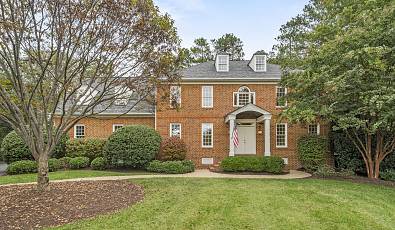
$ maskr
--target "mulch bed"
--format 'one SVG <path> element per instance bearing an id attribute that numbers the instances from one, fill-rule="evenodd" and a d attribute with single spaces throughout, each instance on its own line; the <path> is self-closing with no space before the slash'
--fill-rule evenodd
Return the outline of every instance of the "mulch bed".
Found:
<path id="1" fill-rule="evenodd" d="M 143 199 L 144 195 L 143 188 L 126 181 L 85 181 L 83 182 L 73 182 L 51 183 L 50 186 L 51 190 L 41 194 L 37 192 L 34 185 L 17 185 L 0 187 L 0 229 L 36 229 L 44 227 L 62 225 L 80 219 L 92 217 L 101 214 L 110 213 L 127 207 Z"/>
<path id="2" fill-rule="evenodd" d="M 302 179 L 319 179 L 334 180 L 347 181 L 355 183 L 369 184 L 380 185 L 384 186 L 395 187 L 395 182 L 391 181 L 387 181 L 379 179 L 371 179 L 366 177 L 358 176 L 321 176 L 314 175 L 311 177 Z"/>
<path id="3" fill-rule="evenodd" d="M 282 173 L 276 174 L 264 172 L 226 172 L 221 169 L 221 168 L 220 168 L 213 167 L 209 168 L 209 171 L 216 173 L 226 174 L 239 175 L 282 175 L 289 174 L 289 171 L 283 171 Z"/>

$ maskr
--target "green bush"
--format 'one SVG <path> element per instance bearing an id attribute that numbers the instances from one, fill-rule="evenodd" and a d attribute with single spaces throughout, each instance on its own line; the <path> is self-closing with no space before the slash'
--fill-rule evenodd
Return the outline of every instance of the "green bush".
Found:
<path id="1" fill-rule="evenodd" d="M 72 158 L 70 157 L 63 157 L 59 159 L 59 160 L 63 169 L 64 167 L 65 169 L 69 168 L 69 163 Z"/>
<path id="2" fill-rule="evenodd" d="M 33 160 L 33 157 L 29 149 L 25 144 L 22 138 L 14 131 L 13 131 L 4 137 L 4 138 L 1 145 L 1 154 L 3 158 L 4 161 L 9 164 L 10 163 L 23 160 Z"/>
<path id="3" fill-rule="evenodd" d="M 91 168 L 95 170 L 105 170 L 107 167 L 107 160 L 103 157 L 98 157 L 94 159 L 91 163 Z"/>
<path id="4" fill-rule="evenodd" d="M 344 169 L 336 170 L 332 167 L 327 165 L 318 166 L 314 173 L 314 175 L 325 177 L 335 176 L 342 177 L 346 177 L 355 176 L 355 174 L 352 170 L 348 170 Z"/>
<path id="5" fill-rule="evenodd" d="M 320 136 L 312 135 L 308 135 L 302 137 L 298 140 L 297 147 L 299 158 L 304 168 L 310 171 L 315 171 L 319 167 L 325 165 L 326 161 L 329 151 L 329 144 L 327 138 Z"/>
<path id="6" fill-rule="evenodd" d="M 52 158 L 56 158 L 58 159 L 64 157 L 65 157 L 66 153 L 66 144 L 69 139 L 69 136 L 66 134 L 62 136 L 59 142 L 56 146 L 51 155 Z"/>
<path id="7" fill-rule="evenodd" d="M 221 169 L 226 172 L 262 172 L 277 173 L 277 174 L 282 172 L 284 167 L 284 163 L 282 158 L 275 156 L 262 157 L 248 156 L 237 156 L 233 157 L 228 157 L 223 160 L 220 165 Z"/>
<path id="8" fill-rule="evenodd" d="M 56 171 L 64 167 L 63 166 L 63 165 L 61 160 L 54 158 L 52 158 L 48 160 L 48 163 L 49 171 L 52 172 Z"/>
<path id="9" fill-rule="evenodd" d="M 105 146 L 104 151 L 104 155 L 109 164 L 116 167 L 121 167 L 142 168 L 146 166 L 149 162 L 153 160 L 158 153 L 161 141 L 161 137 L 154 129 L 147 126 L 135 125 L 137 126 L 126 126 L 118 130 L 111 135 L 108 140 Z"/>
<path id="10" fill-rule="evenodd" d="M 8 133 L 12 131 L 12 130 L 8 125 L 3 122 L 0 121 L 0 145 L 3 139 Z M 0 159 L 1 161 L 1 157 Z"/>
<path id="11" fill-rule="evenodd" d="M 384 180 L 393 181 L 395 181 L 395 169 L 388 169 L 388 170 L 381 172 L 380 173 L 380 178 Z"/>
<path id="12" fill-rule="evenodd" d="M 154 160 L 148 164 L 147 168 L 146 168 L 148 171 L 161 173 L 176 174 L 180 174 L 192 172 L 194 171 L 194 166 L 193 162 L 189 160 L 177 161 L 166 161 L 162 162 L 157 160 Z"/>
<path id="13" fill-rule="evenodd" d="M 91 161 L 97 157 L 102 157 L 103 155 L 103 149 L 106 143 L 106 140 L 102 139 L 75 139 L 71 140 L 68 140 L 66 144 L 66 156 L 69 157 L 88 157 Z"/>
<path id="14" fill-rule="evenodd" d="M 159 153 L 157 158 L 162 161 L 169 161 L 184 160 L 186 156 L 187 151 L 187 147 L 183 140 L 177 137 L 171 137 L 163 140 L 161 144 Z"/>
<path id="15" fill-rule="evenodd" d="M 22 160 L 20 161 L 16 161 L 8 165 L 7 169 L 6 170 L 7 174 L 8 174 L 12 175 L 17 174 L 33 173 L 37 172 L 37 163 L 36 161 L 28 160 Z"/>
<path id="16" fill-rule="evenodd" d="M 90 161 L 88 157 L 76 157 L 69 160 L 69 168 L 72 169 L 76 169 L 85 168 L 89 166 Z"/>

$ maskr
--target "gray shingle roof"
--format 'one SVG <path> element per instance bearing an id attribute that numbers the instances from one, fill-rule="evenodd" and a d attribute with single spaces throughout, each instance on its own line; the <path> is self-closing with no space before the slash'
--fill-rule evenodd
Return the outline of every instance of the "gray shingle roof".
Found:
<path id="1" fill-rule="evenodd" d="M 210 61 L 193 66 L 192 66 L 181 71 L 180 72 L 183 81 L 205 80 L 209 81 L 211 80 L 246 81 L 277 81 L 281 79 L 282 72 L 279 65 L 267 64 L 267 72 L 256 72 L 248 66 L 249 60 L 245 60 L 243 61 L 229 61 L 229 72 L 217 72 L 214 63 L 214 61 Z"/>

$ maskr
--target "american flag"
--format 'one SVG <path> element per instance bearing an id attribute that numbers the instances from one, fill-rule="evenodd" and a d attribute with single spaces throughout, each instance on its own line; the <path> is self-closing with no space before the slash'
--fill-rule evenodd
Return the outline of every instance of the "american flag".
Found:
<path id="1" fill-rule="evenodd" d="M 232 132 L 234 146 L 237 148 L 239 144 L 238 133 L 236 125 L 235 126 L 233 130 L 233 134 Z"/>

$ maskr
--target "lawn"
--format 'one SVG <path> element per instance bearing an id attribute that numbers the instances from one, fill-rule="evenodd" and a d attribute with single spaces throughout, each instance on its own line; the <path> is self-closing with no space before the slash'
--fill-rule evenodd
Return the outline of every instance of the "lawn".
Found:
<path id="1" fill-rule="evenodd" d="M 136 179 L 132 182 L 145 186 L 145 198 L 143 202 L 116 213 L 74 223 L 59 227 L 59 229 L 395 229 L 395 188 L 329 180 L 310 179 L 288 180 L 227 179 L 165 178 L 156 178 L 154 179 Z"/>
<path id="2" fill-rule="evenodd" d="M 126 172 L 107 171 L 85 170 L 66 170 L 64 171 L 50 172 L 49 174 L 50 180 L 72 179 L 73 178 L 95 177 L 106 176 L 117 176 L 134 175 L 153 174 L 146 171 L 138 170 Z M 0 176 L 0 185 L 3 184 L 24 183 L 27 182 L 35 182 L 37 179 L 37 174 L 33 172 L 33 174 L 11 175 L 4 176 Z"/>

